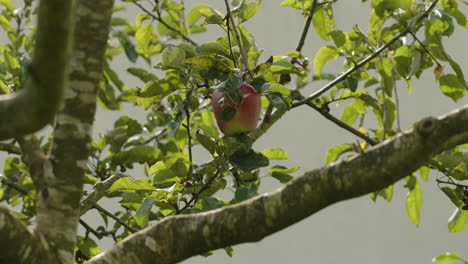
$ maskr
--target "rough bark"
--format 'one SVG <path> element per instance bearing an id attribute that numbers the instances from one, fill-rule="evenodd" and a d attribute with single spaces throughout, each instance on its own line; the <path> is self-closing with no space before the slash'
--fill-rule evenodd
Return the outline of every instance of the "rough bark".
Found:
<path id="1" fill-rule="evenodd" d="M 35 50 L 32 62 L 29 68 L 30 77 L 26 83 L 24 88 L 17 92 L 0 96 L 0 112 L 3 116 L 0 120 L 0 140 L 16 137 L 35 132 L 52 121 L 56 113 L 62 98 L 64 88 L 66 85 L 71 48 L 73 31 L 73 0 L 41 0 L 38 13 L 38 23 L 35 43 Z"/>
<path id="2" fill-rule="evenodd" d="M 161 264 L 174 263 L 207 251 L 246 242 L 256 242 L 273 233 L 289 226 L 305 218 L 334 203 L 353 198 L 381 189 L 411 174 L 433 156 L 457 145 L 468 142 L 468 106 L 440 118 L 426 118 L 417 123 L 412 130 L 400 134 L 351 158 L 331 164 L 327 166 L 307 172 L 274 192 L 259 196 L 238 204 L 200 214 L 169 217 L 160 222 L 130 236 L 88 262 L 90 264 L 108 264 L 127 263 L 140 264 L 157 263 Z"/>
<path id="3" fill-rule="evenodd" d="M 56 263 L 72 263 L 78 223 L 80 215 L 80 200 L 82 196 L 84 173 L 87 168 L 88 159 L 92 137 L 92 125 L 95 117 L 97 93 L 101 77 L 112 12 L 113 0 L 80 0 L 77 5 L 75 39 L 69 81 L 69 86 L 64 95 L 64 103 L 57 114 L 52 150 L 50 158 L 44 165 L 42 188 L 38 190 L 37 223 L 36 231 L 46 237 L 47 245 L 42 245 L 51 249 L 56 256 Z"/>
<path id="4" fill-rule="evenodd" d="M 24 160 L 28 165 L 37 190 L 37 214 L 35 231 L 31 232 L 16 218 L 9 213 L 7 209 L 0 208 L 0 244 L 2 249 L 0 263 L 59 263 L 72 264 L 78 223 L 80 215 L 80 199 L 82 195 L 83 179 L 87 165 L 92 135 L 92 125 L 95 117 L 97 92 L 99 88 L 113 7 L 113 0 L 78 0 L 75 11 L 76 16 L 72 60 L 63 102 L 58 110 L 51 153 L 47 155 L 42 152 L 34 137 L 20 140 Z M 50 4 L 51 10 L 39 14 L 42 20 L 60 24 L 66 23 L 56 19 L 55 13 L 64 13 L 56 2 L 72 2 L 63 0 L 43 1 L 42 6 Z M 63 85 L 64 80 L 39 75 L 41 84 L 51 82 L 55 85 Z M 61 46 L 37 43 L 39 49 L 57 50 L 69 50 Z M 52 29 L 57 34 L 66 35 L 61 27 Z M 56 67 L 46 69 L 54 74 L 61 74 Z M 46 57 L 38 55 L 41 60 L 52 60 L 52 56 Z M 42 97 L 55 97 L 51 94 L 42 92 Z M 49 114 L 36 109 L 41 116 Z M 27 116 L 28 123 L 35 117 Z M 29 104 L 27 108 L 34 108 Z M 0 127 L 5 127 L 1 122 Z"/>

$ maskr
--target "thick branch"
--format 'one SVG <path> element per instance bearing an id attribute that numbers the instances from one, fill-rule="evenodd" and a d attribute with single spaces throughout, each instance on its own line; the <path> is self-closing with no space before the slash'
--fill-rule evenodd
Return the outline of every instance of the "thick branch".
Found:
<path id="1" fill-rule="evenodd" d="M 73 21 L 72 9 L 74 0 L 41 0 L 38 15 L 38 22 L 35 46 L 35 51 L 32 62 L 29 68 L 30 75 L 25 87 L 17 92 L 0 96 L 0 113 L 2 113 L 2 118 L 0 118 L 0 140 L 7 139 L 35 132 L 52 121 L 59 106 L 66 83 L 72 40 L 72 25 Z M 53 56 L 50 55 L 52 50 Z"/>
<path id="2" fill-rule="evenodd" d="M 426 118 L 415 124 L 414 129 L 398 135 L 353 157 L 306 173 L 274 192 L 258 196 L 239 204 L 199 214 L 169 217 L 158 223 L 129 237 L 102 254 L 91 260 L 89 264 L 122 263 L 144 264 L 149 263 L 174 263 L 207 251 L 246 242 L 255 242 L 275 232 L 285 228 L 309 216 L 334 203 L 364 195 L 392 184 L 413 172 L 436 154 L 460 144 L 468 142 L 468 106 L 439 118 Z"/>
<path id="3" fill-rule="evenodd" d="M 114 1 L 110 0 L 78 0 L 76 10 L 75 39 L 69 81 L 69 85 L 64 94 L 64 103 L 59 110 L 54 127 L 54 136 L 50 158 L 44 164 L 41 186 L 38 190 L 37 209 L 37 234 L 45 238 L 44 247 L 49 249 L 50 254 L 55 254 L 55 263 L 67 264 L 72 262 L 76 239 L 77 226 L 79 221 L 80 213 L 79 207 L 82 194 L 84 175 L 87 167 L 92 135 L 92 129 L 96 108 L 96 98 L 103 67 Z"/>

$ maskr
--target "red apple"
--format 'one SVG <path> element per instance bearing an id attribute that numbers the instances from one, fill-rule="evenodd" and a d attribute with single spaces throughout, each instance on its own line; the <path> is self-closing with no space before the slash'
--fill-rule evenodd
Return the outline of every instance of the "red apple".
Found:
<path id="1" fill-rule="evenodd" d="M 243 84 L 238 88 L 228 92 L 224 87 L 225 83 L 223 83 L 213 92 L 212 101 L 213 111 L 219 128 L 225 135 L 230 136 L 238 134 L 250 132 L 256 129 L 261 109 L 261 95 L 251 86 L 247 84 Z M 225 113 L 223 121 L 222 115 L 225 110 L 231 112 L 231 115 Z M 225 120 L 227 115 L 231 119 Z M 234 116 L 232 116 L 233 111 L 235 110 Z"/>

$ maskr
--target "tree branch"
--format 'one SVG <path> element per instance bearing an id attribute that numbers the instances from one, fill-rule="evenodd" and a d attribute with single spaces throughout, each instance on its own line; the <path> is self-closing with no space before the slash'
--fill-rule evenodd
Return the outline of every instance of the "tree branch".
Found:
<path id="1" fill-rule="evenodd" d="M 29 67 L 29 78 L 24 87 L 17 92 L 9 94 L 0 95 L 0 112 L 3 116 L 0 120 L 0 140 L 2 140 L 29 134 L 38 130 L 52 121 L 60 104 L 67 77 L 71 50 L 73 27 L 73 19 L 72 9 L 74 1 L 54 0 L 41 0 L 38 11 L 38 22 L 35 43 L 35 50 L 31 65 Z M 53 57 L 49 54 L 53 50 Z"/>
<path id="2" fill-rule="evenodd" d="M 64 102 L 60 108 L 56 119 L 50 157 L 44 163 L 42 181 L 37 192 L 37 235 L 43 237 L 43 247 L 48 249 L 48 254 L 54 256 L 54 261 L 49 263 L 71 263 L 73 259 L 77 230 L 80 214 L 79 206 L 82 193 L 84 175 L 87 167 L 92 137 L 92 129 L 96 108 L 96 99 L 102 74 L 105 50 L 106 50 L 114 1 L 110 0 L 78 0 L 75 12 L 76 16 L 75 33 L 71 69 L 69 76 L 68 88 L 64 92 Z M 70 1 L 58 0 L 65 3 Z"/>
<path id="3" fill-rule="evenodd" d="M 307 97 L 297 102 L 292 105 L 293 108 L 300 106 L 318 97 L 332 88 L 337 84 L 342 81 L 376 57 L 378 56 L 389 47 L 398 40 L 402 37 L 411 32 L 413 26 L 410 25 L 405 29 L 399 33 L 391 40 L 387 43 L 382 46 L 373 53 L 346 71 L 326 85 L 314 93 Z M 418 23 L 429 14 L 431 10 L 435 7 L 439 0 L 434 0 L 431 4 L 416 20 L 416 24 Z"/>
<path id="4" fill-rule="evenodd" d="M 175 263 L 195 255 L 211 250 L 246 242 L 256 242 L 267 236 L 287 227 L 337 202 L 361 196 L 390 185 L 410 174 L 435 155 L 468 141 L 468 105 L 440 118 L 426 118 L 416 123 L 413 129 L 398 135 L 353 157 L 307 172 L 276 191 L 258 196 L 238 204 L 199 214 L 169 217 L 127 238 L 110 249 L 91 260 L 88 264 L 132 263 L 137 264 L 156 263 Z"/>
<path id="5" fill-rule="evenodd" d="M 297 47 L 296 46 L 296 51 L 301 51 L 305 42 L 305 40 L 309 30 L 317 5 L 318 0 L 313 0 L 312 6 L 311 7 L 310 12 L 307 18 Z"/>
<path id="6" fill-rule="evenodd" d="M 112 185 L 114 183 L 119 179 L 120 179 L 127 176 L 119 173 L 111 176 L 107 179 L 104 181 L 99 182 L 94 185 L 92 191 L 86 196 L 81 199 L 80 203 L 80 207 L 81 215 L 83 214 L 93 207 L 104 195 L 105 191 L 107 191 Z"/>

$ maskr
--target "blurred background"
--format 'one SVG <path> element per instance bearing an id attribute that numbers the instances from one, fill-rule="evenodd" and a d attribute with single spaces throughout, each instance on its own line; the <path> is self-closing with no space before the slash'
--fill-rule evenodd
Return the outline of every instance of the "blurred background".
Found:
<path id="1" fill-rule="evenodd" d="M 346 263 L 350 264 L 375 263 L 387 264 L 394 263 L 430 263 L 432 258 L 446 251 L 457 252 L 468 259 L 468 242 L 467 231 L 457 234 L 449 234 L 447 226 L 448 219 L 455 209 L 449 200 L 437 187 L 434 179 L 439 175 L 432 173 L 428 182 L 421 181 L 423 196 L 423 204 L 420 227 L 415 227 L 407 217 L 405 204 L 406 192 L 402 182 L 395 184 L 393 200 L 389 203 L 381 199 L 374 202 L 367 196 L 335 204 L 296 224 L 268 237 L 257 243 L 234 245 L 234 257 L 229 257 L 222 248 L 209 257 L 194 257 L 182 262 L 186 264 L 214 264 L 267 263 L 271 264 L 290 263 L 319 263 L 323 264 Z M 289 155 L 289 160 L 278 163 L 290 167 L 298 166 L 302 169 L 294 175 L 325 165 L 325 153 L 331 146 L 356 141 L 356 137 L 325 119 L 315 111 L 306 107 L 300 107 L 289 112 L 255 143 L 254 148 L 259 151 L 276 147 L 284 149 Z M 255 36 L 258 47 L 264 50 L 260 62 L 273 55 L 282 55 L 296 48 L 305 21 L 300 12 L 289 7 L 280 7 L 281 0 L 264 0 L 258 14 L 243 25 Z M 441 93 L 430 69 L 418 80 L 413 80 L 413 91 L 409 95 L 404 84 L 399 82 L 401 128 L 406 131 L 413 123 L 426 116 L 438 116 L 468 103 L 466 98 L 456 103 Z M 358 25 L 362 31 L 367 32 L 370 9 L 370 3 L 343 0 L 333 4 L 337 30 L 350 31 L 354 25 Z M 445 49 L 460 65 L 467 75 L 468 55 L 466 51 L 468 36 L 466 30 L 457 25 L 454 35 L 446 42 Z M 94 134 L 103 133 L 110 129 L 120 113 L 105 111 L 99 107 Z M 312 27 L 302 53 L 312 61 L 315 53 L 327 43 L 319 38 Z M 142 86 L 125 71 L 130 65 L 124 57 L 113 61 L 112 67 L 120 74 L 128 87 Z M 207 32 L 191 36 L 196 42 L 213 41 L 224 34 L 213 25 L 209 25 Z M 224 13 L 224 0 L 179 0 L 186 4 L 187 11 L 195 5 L 205 3 Z M 261 192 L 268 192 L 282 186 L 270 177 L 262 181 Z M 143 121 L 146 116 L 144 111 L 125 105 L 125 114 Z M 117 13 L 133 22 L 139 10 L 129 3 L 126 11 Z M 325 67 L 323 72 L 342 73 L 342 61 L 336 60 Z M 94 210 L 84 215 L 86 222 L 100 224 L 101 218 Z M 303 94 L 309 94 L 323 86 L 324 82 L 314 81 L 306 87 Z M 195 153 L 195 161 L 206 162 L 210 157 L 199 148 Z M 99 203 L 110 210 L 118 208 L 116 201 L 107 200 Z M 344 105 L 334 104 L 331 110 L 334 115 L 340 115 Z M 101 240 L 101 250 L 113 245 L 111 240 Z M 139 58 L 138 67 L 152 68 Z M 466 6 L 463 13 L 468 14 Z"/>

